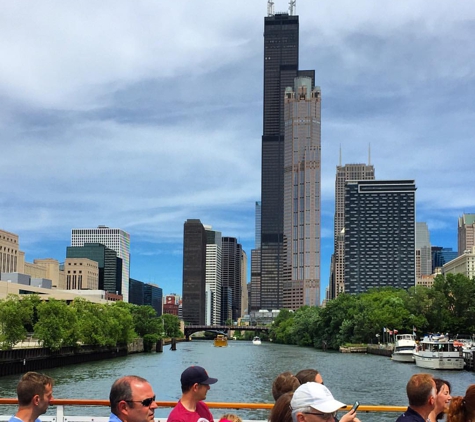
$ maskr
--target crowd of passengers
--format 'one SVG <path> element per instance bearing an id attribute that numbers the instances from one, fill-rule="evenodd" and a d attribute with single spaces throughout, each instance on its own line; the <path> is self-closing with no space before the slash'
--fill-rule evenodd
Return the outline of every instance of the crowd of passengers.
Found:
<path id="1" fill-rule="evenodd" d="M 272 385 L 272 393 L 275 403 L 270 413 L 269 422 L 305 422 L 338 421 L 337 412 L 347 405 L 335 399 L 330 391 L 324 384 L 320 373 L 312 369 L 307 369 L 294 374 L 285 372 L 277 376 Z M 396 422 L 435 422 L 445 417 L 447 422 L 475 422 L 475 384 L 469 385 L 464 397 L 451 397 L 451 386 L 449 382 L 424 373 L 412 375 L 407 384 L 406 389 L 409 405 L 405 412 L 397 418 Z M 108 422 L 154 422 L 154 412 L 157 407 L 156 396 L 150 383 L 142 377 L 130 375 L 119 378 L 112 385 L 109 396 L 111 412 Z M 182 396 L 168 416 L 167 422 L 214 422 L 212 414 L 204 401 L 211 385 L 217 382 L 216 378 L 209 377 L 205 369 L 199 366 L 190 366 L 181 375 Z M 10 418 L 9 422 L 40 422 L 38 417 L 45 413 L 53 398 L 53 379 L 46 375 L 34 372 L 26 372 L 17 385 L 18 409 L 15 415 Z M 357 416 L 358 401 L 354 406 L 340 418 L 339 422 L 360 422 Z M 220 417 L 219 422 L 242 422 L 241 418 L 234 414 L 228 413 Z"/>

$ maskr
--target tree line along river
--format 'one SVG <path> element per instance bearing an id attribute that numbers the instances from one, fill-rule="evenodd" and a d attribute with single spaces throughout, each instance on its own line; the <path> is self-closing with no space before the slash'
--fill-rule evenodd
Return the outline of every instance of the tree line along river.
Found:
<path id="1" fill-rule="evenodd" d="M 194 341 L 186 343 L 178 343 L 176 352 L 165 346 L 163 353 L 141 354 L 130 355 L 126 357 L 52 369 L 45 372 L 55 379 L 54 398 L 85 399 L 108 399 L 110 387 L 114 380 L 121 376 L 129 374 L 142 376 L 152 384 L 158 401 L 177 401 L 181 395 L 180 374 L 186 367 L 196 364 L 206 368 L 210 376 L 218 378 L 218 383 L 211 386 L 206 400 L 212 402 L 239 402 L 272 403 L 271 387 L 273 379 L 281 372 L 290 371 L 294 373 L 306 368 L 315 368 L 321 372 L 325 385 L 329 387 L 336 399 L 351 405 L 356 400 L 365 405 L 407 405 L 405 386 L 411 375 L 418 372 L 431 372 L 436 376 L 450 381 L 452 385 L 452 395 L 463 395 L 468 385 L 475 382 L 475 373 L 465 371 L 424 371 L 412 364 L 393 362 L 387 357 L 363 354 L 352 354 L 320 351 L 315 349 L 269 343 L 258 346 L 242 341 L 230 341 L 227 348 L 215 348 L 212 341 Z M 0 397 L 15 397 L 18 374 L 0 378 Z M 99 407 L 82 408 L 68 407 L 64 413 L 73 415 L 108 416 L 108 409 Z M 240 410 L 233 411 L 244 419 L 266 420 L 268 412 L 264 410 Z M 395 421 L 397 414 L 360 413 L 361 421 Z M 155 411 L 155 417 L 167 417 L 170 409 L 160 408 Z M 0 414 L 10 414 L 14 411 L 13 407 L 1 406 Z M 226 410 L 213 409 L 214 416 L 219 418 Z M 54 414 L 56 409 L 52 408 L 47 414 Z"/>

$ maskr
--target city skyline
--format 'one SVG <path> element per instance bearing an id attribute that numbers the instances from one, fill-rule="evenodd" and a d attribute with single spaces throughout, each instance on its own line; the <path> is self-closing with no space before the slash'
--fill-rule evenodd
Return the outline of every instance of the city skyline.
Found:
<path id="1" fill-rule="evenodd" d="M 56 0 L 46 4 L 4 4 L 1 31 L 5 65 L 0 72 L 0 228 L 18 235 L 27 260 L 49 257 L 64 261 L 72 228 L 105 225 L 127 231 L 131 236 L 131 278 L 158 284 L 165 293 L 182 291 L 183 223 L 196 218 L 229 236 L 236 237 L 250 257 L 254 244 L 255 201 L 260 201 L 262 116 L 263 28 L 267 1 L 214 2 L 206 0 L 197 5 L 180 0 L 162 6 L 149 1 L 135 4 L 118 2 L 67 4 Z M 472 125 L 475 108 L 472 95 L 475 85 L 473 40 L 475 12 L 470 4 L 402 0 L 391 5 L 369 0 L 355 3 L 339 0 L 331 2 L 297 2 L 296 12 L 300 21 L 300 69 L 316 69 L 315 80 L 325 94 L 322 104 L 322 220 L 321 299 L 327 286 L 333 245 L 334 181 L 341 145 L 343 164 L 366 163 L 369 144 L 378 180 L 405 179 L 416 180 L 416 221 L 428 223 L 432 245 L 457 249 L 457 220 L 462 214 L 475 212 Z M 287 11 L 288 1 L 275 0 L 275 12 Z"/>

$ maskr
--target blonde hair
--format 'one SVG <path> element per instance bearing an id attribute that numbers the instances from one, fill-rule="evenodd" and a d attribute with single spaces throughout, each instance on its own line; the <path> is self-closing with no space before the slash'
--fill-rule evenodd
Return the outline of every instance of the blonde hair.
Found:
<path id="1" fill-rule="evenodd" d="M 241 418 L 238 416 L 234 414 L 228 413 L 229 414 L 225 414 L 218 420 L 221 421 L 226 420 L 232 422 L 243 422 Z"/>

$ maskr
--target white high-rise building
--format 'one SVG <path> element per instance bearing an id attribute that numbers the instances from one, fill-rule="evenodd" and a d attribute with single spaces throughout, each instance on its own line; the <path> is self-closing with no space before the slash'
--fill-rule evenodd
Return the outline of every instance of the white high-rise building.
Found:
<path id="1" fill-rule="evenodd" d="M 432 255 L 430 239 L 430 234 L 428 228 L 427 223 L 423 222 L 416 222 L 416 240 L 415 244 L 416 254 L 416 279 L 420 279 L 421 277 L 432 274 Z"/>
<path id="2" fill-rule="evenodd" d="M 130 235 L 123 230 L 111 228 L 101 225 L 96 228 L 82 229 L 72 229 L 71 238 L 71 246 L 84 246 L 85 243 L 100 243 L 113 250 L 116 252 L 118 257 L 122 259 L 122 281 L 121 285 L 122 289 L 121 293 L 125 302 L 129 302 L 129 287 L 130 265 Z"/>
<path id="3" fill-rule="evenodd" d="M 205 226 L 206 234 L 206 297 L 207 299 L 205 315 L 205 323 L 208 325 L 219 325 L 221 321 L 221 292 L 222 288 L 221 273 L 222 251 L 222 237 L 221 232 L 211 230 L 211 226 Z"/>

